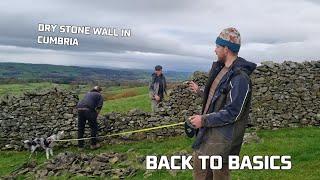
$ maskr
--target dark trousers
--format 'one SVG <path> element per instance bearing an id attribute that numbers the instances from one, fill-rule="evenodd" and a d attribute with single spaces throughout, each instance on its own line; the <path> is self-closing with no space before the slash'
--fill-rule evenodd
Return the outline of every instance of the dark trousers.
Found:
<path id="1" fill-rule="evenodd" d="M 209 160 L 207 160 L 206 169 L 203 170 L 201 166 L 201 162 L 202 163 L 200 159 L 198 159 L 199 154 L 196 152 L 194 152 L 193 155 L 193 179 L 196 180 L 230 180 L 231 178 L 230 171 L 228 168 L 228 164 L 223 164 L 223 165 L 222 169 L 218 170 L 211 170 Z"/>
<path id="2" fill-rule="evenodd" d="M 97 134 L 98 130 L 97 117 L 97 112 L 90 110 L 79 110 L 78 113 L 78 138 L 83 138 L 84 134 L 86 121 L 88 120 L 88 123 L 91 129 L 91 137 L 92 137 L 91 141 L 91 145 L 95 145 L 97 142 Z M 84 140 L 79 140 L 78 142 L 78 146 L 80 147 L 84 147 Z"/>

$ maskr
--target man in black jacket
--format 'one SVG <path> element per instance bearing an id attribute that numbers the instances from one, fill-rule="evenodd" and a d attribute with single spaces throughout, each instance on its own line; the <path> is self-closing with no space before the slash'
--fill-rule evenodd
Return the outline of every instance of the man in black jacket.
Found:
<path id="1" fill-rule="evenodd" d="M 100 147 L 100 144 L 97 143 L 97 136 L 98 128 L 97 117 L 103 105 L 103 98 L 101 94 L 102 89 L 98 86 L 95 86 L 91 91 L 87 93 L 83 99 L 79 102 L 77 106 L 78 112 L 78 139 L 83 138 L 85 127 L 86 121 L 88 120 L 89 125 L 91 129 L 91 149 L 95 149 Z M 78 143 L 78 147 L 83 149 L 84 145 L 84 140 L 79 140 Z"/>
<path id="2" fill-rule="evenodd" d="M 209 79 L 204 89 L 199 87 L 196 83 L 191 82 L 190 87 L 192 91 L 197 93 L 203 97 L 203 106 L 201 115 L 194 115 L 189 118 L 191 123 L 197 130 L 197 134 L 196 139 L 193 145 L 194 153 L 194 179 L 230 179 L 230 173 L 228 167 L 228 155 L 239 155 L 246 126 L 247 126 L 249 111 L 251 103 L 251 98 L 252 88 L 249 76 L 256 68 L 256 64 L 249 62 L 238 56 L 241 41 L 239 32 L 234 28 L 228 28 L 223 30 L 217 38 L 215 52 L 219 60 L 213 63 L 212 67 L 209 73 Z M 211 170 L 208 163 L 205 170 L 201 169 L 201 162 L 198 158 L 199 155 L 211 156 L 216 155 L 220 155 L 223 160 L 223 167 L 219 170 Z"/>
<path id="3" fill-rule="evenodd" d="M 158 107 L 158 104 L 163 100 L 164 96 L 165 93 L 166 95 L 166 86 L 167 86 L 165 77 L 163 74 L 162 70 L 162 66 L 158 65 L 156 66 L 155 67 L 155 71 L 152 75 L 151 82 L 150 80 L 149 87 L 149 95 L 151 100 L 151 104 L 152 110 L 154 113 Z"/>

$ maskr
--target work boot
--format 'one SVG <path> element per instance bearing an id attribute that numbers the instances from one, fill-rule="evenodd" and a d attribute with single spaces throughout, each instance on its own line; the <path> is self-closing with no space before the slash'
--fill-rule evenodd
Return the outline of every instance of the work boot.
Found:
<path id="1" fill-rule="evenodd" d="M 83 152 L 84 150 L 84 146 L 78 146 L 77 149 L 79 152 Z"/>
<path id="2" fill-rule="evenodd" d="M 78 152 L 84 152 L 84 147 L 78 147 L 77 151 L 78 149 Z"/>
<path id="3" fill-rule="evenodd" d="M 100 148 L 102 146 L 98 143 L 94 145 L 91 145 L 90 147 L 92 150 Z"/>

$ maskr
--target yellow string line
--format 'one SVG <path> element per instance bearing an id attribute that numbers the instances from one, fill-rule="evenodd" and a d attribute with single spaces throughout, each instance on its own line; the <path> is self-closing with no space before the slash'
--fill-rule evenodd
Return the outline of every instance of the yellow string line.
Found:
<path id="1" fill-rule="evenodd" d="M 178 122 L 180 123 L 171 124 L 160 126 L 148 128 L 135 130 L 131 131 L 122 132 L 113 134 L 111 134 L 103 136 L 96 137 L 82 138 L 74 139 L 70 139 L 54 140 L 57 142 L 64 142 L 73 141 L 84 140 L 96 138 L 110 137 L 122 135 L 130 134 L 134 133 L 143 132 L 159 129 L 170 127 L 176 126 L 184 124 L 184 122 Z"/>

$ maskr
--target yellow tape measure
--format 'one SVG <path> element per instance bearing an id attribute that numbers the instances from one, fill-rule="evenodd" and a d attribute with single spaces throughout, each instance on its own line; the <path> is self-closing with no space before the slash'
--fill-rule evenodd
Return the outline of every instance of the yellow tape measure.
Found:
<path id="1" fill-rule="evenodd" d="M 141 129 L 130 131 L 122 132 L 108 135 L 96 137 L 82 138 L 74 139 L 70 139 L 54 140 L 57 142 L 64 142 L 73 141 L 84 140 L 96 138 L 110 137 L 122 135 L 130 134 L 134 133 L 143 132 L 159 129 L 171 127 L 180 125 L 184 124 L 184 122 L 180 122 L 178 123 L 165 125 L 154 127 L 149 128 Z"/>

